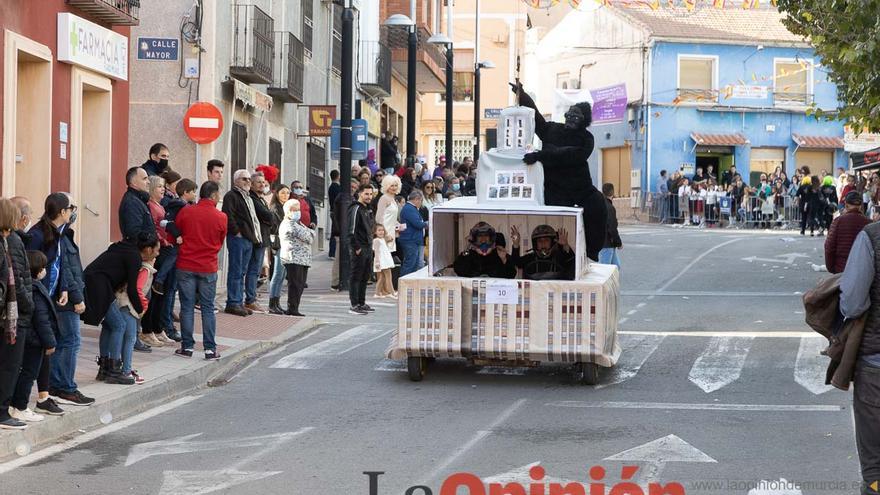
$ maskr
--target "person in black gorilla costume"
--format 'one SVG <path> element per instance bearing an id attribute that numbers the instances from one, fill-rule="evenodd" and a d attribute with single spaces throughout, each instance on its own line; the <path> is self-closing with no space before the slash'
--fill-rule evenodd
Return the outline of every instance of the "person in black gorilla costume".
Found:
<path id="1" fill-rule="evenodd" d="M 586 102 L 575 104 L 566 112 L 564 124 L 545 120 L 538 110 L 534 101 L 523 89 L 521 83 L 511 85 L 514 92 L 518 95 L 519 105 L 535 109 L 535 130 L 542 143 L 542 150 L 525 154 L 523 161 L 530 165 L 540 161 L 544 168 L 544 196 L 546 205 L 571 207 L 576 206 L 583 208 L 583 218 L 588 257 L 594 261 L 598 261 L 598 253 L 604 246 L 607 219 L 606 204 L 603 195 L 593 184 L 588 164 L 588 159 L 594 149 L 594 137 L 587 129 L 592 121 L 591 105 Z"/>

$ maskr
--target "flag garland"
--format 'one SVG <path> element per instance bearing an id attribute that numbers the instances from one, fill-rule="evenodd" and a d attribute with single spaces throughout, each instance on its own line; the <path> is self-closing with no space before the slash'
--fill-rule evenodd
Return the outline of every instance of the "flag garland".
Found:
<path id="1" fill-rule="evenodd" d="M 627 7 L 632 7 L 642 5 L 647 6 L 653 10 L 660 10 L 665 2 L 667 8 L 685 7 L 688 11 L 693 12 L 703 3 L 708 4 L 717 9 L 724 9 L 728 7 L 728 3 L 732 3 L 736 4 L 737 0 L 696 0 L 645 0 L 593 0 L 601 6 L 610 6 L 617 5 Z M 572 9 L 578 9 L 584 0 L 521 0 L 531 7 L 539 9 L 548 9 L 556 6 L 561 3 L 567 3 Z M 742 0 L 741 8 L 746 10 L 762 8 L 761 0 Z M 778 0 L 769 0 L 769 4 L 775 8 Z"/>

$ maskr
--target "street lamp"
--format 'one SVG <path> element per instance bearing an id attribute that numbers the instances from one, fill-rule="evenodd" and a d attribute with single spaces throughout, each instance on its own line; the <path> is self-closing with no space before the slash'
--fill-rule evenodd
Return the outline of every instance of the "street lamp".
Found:
<path id="1" fill-rule="evenodd" d="M 415 0 L 411 0 L 411 16 L 408 17 L 402 14 L 395 14 L 389 17 L 384 23 L 385 26 L 394 27 L 407 27 L 409 32 L 408 39 L 407 62 L 407 123 L 406 152 L 408 156 L 412 155 L 415 150 L 416 99 L 416 56 L 418 40 L 417 36 L 415 19 L 416 17 L 416 7 Z"/>
<path id="2" fill-rule="evenodd" d="M 351 197 L 349 183 L 351 175 L 352 148 L 352 108 L 353 86 L 353 43 L 354 37 L 353 30 L 354 12 L 352 8 L 352 0 L 343 0 L 342 5 L 341 61 L 340 134 L 340 152 L 339 165 L 341 183 L 345 186 L 340 189 L 340 207 L 344 213 L 351 202 Z M 339 261 L 339 286 L 341 290 L 349 289 L 350 258 L 349 249 L 351 239 L 346 234 L 349 230 L 349 216 L 344 214 L 339 216 L 341 220 L 340 232 Z"/>
<path id="3" fill-rule="evenodd" d="M 475 64 L 474 77 L 474 159 L 475 163 L 479 159 L 480 141 L 480 136 L 481 128 L 480 124 L 481 120 L 480 113 L 480 77 L 481 69 L 494 69 L 496 66 L 492 61 L 486 60 Z"/>
<path id="4" fill-rule="evenodd" d="M 445 111 L 445 157 L 447 166 L 451 166 L 453 160 L 452 156 L 453 150 L 453 48 L 453 40 L 448 36 L 441 33 L 432 36 L 428 39 L 428 43 L 446 46 L 446 62 Z M 451 34 L 451 28 L 452 16 L 450 12 L 447 22 L 447 29 Z M 451 11 L 451 0 L 448 7 Z"/>

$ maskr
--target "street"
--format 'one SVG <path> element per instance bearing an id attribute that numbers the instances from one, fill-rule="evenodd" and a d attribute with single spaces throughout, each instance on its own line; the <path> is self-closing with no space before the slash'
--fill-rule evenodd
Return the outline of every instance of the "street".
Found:
<path id="1" fill-rule="evenodd" d="M 347 314 L 347 295 L 328 291 L 328 281 L 311 278 L 300 309 L 327 322 L 302 338 L 259 359 L 224 386 L 201 390 L 197 396 L 169 403 L 157 414 L 146 413 L 128 426 L 111 431 L 43 458 L 38 452 L 13 462 L 34 461 L 11 470 L 0 464 L 3 493 L 144 494 L 260 493 L 265 494 L 369 494 L 369 471 L 378 473 L 378 494 L 403 494 L 410 486 L 425 485 L 436 495 L 447 477 L 458 472 L 472 473 L 486 482 L 519 482 L 528 489 L 530 467 L 539 462 L 546 472 L 543 483 L 604 483 L 607 491 L 624 478 L 640 483 L 681 483 L 688 494 L 853 494 L 860 478 L 851 417 L 851 395 L 824 386 L 826 359 L 817 354 L 826 342 L 805 325 L 800 295 L 822 277 L 811 265 L 822 265 L 822 238 L 800 237 L 797 233 L 683 229 L 655 226 L 623 227 L 621 332 L 622 355 L 616 369 L 603 370 L 598 387 L 573 385 L 566 368 L 511 369 L 468 367 L 463 361 L 437 360 L 421 383 L 408 381 L 404 363 L 382 359 L 396 325 L 396 308 L 391 299 L 367 300 L 377 311 L 365 317 Z M 623 466 L 639 467 L 634 475 Z M 589 470 L 602 465 L 606 473 Z"/>

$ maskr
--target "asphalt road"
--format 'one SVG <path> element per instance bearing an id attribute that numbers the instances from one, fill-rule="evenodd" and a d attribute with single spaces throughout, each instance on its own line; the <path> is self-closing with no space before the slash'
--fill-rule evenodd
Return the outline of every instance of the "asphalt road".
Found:
<path id="1" fill-rule="evenodd" d="M 528 468 L 538 462 L 545 470 L 544 482 L 576 481 L 586 485 L 599 478 L 608 491 L 624 476 L 639 482 L 681 483 L 689 494 L 853 494 L 858 475 L 849 394 L 823 386 L 824 362 L 816 356 L 822 342 L 804 325 L 800 295 L 821 276 L 810 264 L 822 264 L 822 240 L 790 234 L 684 230 L 665 227 L 624 228 L 622 259 L 621 359 L 616 369 L 604 372 L 599 387 L 573 385 L 565 368 L 512 369 L 475 368 L 458 361 L 436 361 L 422 383 L 409 382 L 400 363 L 382 359 L 397 318 L 390 303 L 368 317 L 347 316 L 344 295 L 312 291 L 301 309 L 333 322 L 254 364 L 227 385 L 166 406 L 159 414 L 137 417 L 98 438 L 0 475 L 2 493 L 135 494 L 259 493 L 264 494 L 369 494 L 367 471 L 380 471 L 379 494 L 402 494 L 413 485 L 426 485 L 436 495 L 446 478 L 457 472 L 471 473 L 485 481 L 529 482 Z M 779 489 L 782 479 L 798 484 L 800 489 Z M 590 478 L 592 466 L 602 466 L 606 473 Z M 761 481 L 772 481 L 768 490 L 753 489 Z M 622 467 L 639 466 L 632 477 Z"/>

